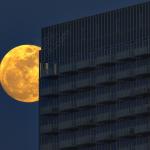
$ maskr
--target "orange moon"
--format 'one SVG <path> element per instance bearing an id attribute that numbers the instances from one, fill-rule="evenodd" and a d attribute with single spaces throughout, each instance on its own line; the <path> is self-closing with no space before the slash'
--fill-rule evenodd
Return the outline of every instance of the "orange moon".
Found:
<path id="1" fill-rule="evenodd" d="M 3 88 L 8 95 L 14 99 L 19 101 L 28 103 L 35 102 L 39 100 L 39 51 L 41 48 L 37 46 L 33 45 L 22 45 L 17 47 L 16 47 L 9 51 L 4 57 L 1 63 L 0 68 L 0 76 L 1 84 Z"/>

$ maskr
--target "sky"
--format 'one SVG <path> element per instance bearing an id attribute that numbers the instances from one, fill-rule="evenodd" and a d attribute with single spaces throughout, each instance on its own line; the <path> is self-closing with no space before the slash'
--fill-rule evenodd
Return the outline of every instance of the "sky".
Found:
<path id="1" fill-rule="evenodd" d="M 23 44 L 34 44 L 40 46 L 41 42 L 41 28 L 47 26 L 54 24 L 79 18 L 86 16 L 92 15 L 106 11 L 135 4 L 140 2 L 144 2 L 149 0 L 1 0 L 0 7 L 0 61 L 7 52 L 14 47 Z M 18 102 L 8 97 L 0 86 L 0 150 L 38 150 L 38 103 L 28 104 Z"/>

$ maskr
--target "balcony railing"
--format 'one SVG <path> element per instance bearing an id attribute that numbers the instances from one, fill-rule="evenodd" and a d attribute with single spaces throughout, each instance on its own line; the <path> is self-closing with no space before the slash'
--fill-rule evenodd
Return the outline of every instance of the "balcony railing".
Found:
<path id="1" fill-rule="evenodd" d="M 79 126 L 91 126 L 95 125 L 96 121 L 94 117 L 90 116 L 86 116 L 88 117 L 80 117 L 76 119 L 76 125 Z"/>
<path id="2" fill-rule="evenodd" d="M 116 101 L 116 97 L 113 92 L 111 93 L 100 93 L 97 95 L 96 96 L 96 103 L 102 103 L 115 102 Z"/>
<path id="3" fill-rule="evenodd" d="M 64 64 L 59 66 L 59 73 L 63 73 L 76 72 L 76 71 L 80 70 L 84 69 L 82 70 L 89 69 L 90 69 L 95 67 L 95 65 L 94 61 L 88 60 L 83 60 L 81 61 L 76 62 L 78 63 L 70 64 Z"/>
<path id="4" fill-rule="evenodd" d="M 76 80 L 76 88 L 80 88 L 78 89 L 82 88 L 95 87 L 95 80 L 94 75 L 92 79 L 92 77 L 80 79 Z"/>
<path id="5" fill-rule="evenodd" d="M 59 108 L 58 107 L 54 107 L 49 105 L 45 106 L 40 106 L 40 113 L 41 115 L 48 114 L 57 114 L 59 112 Z"/>
<path id="6" fill-rule="evenodd" d="M 56 73 L 52 70 L 41 70 L 40 76 L 41 78 L 44 77 L 57 77 L 58 75 L 58 73 Z"/>
<path id="7" fill-rule="evenodd" d="M 134 50 L 135 56 L 148 55 L 149 53 L 150 52 L 148 47 L 141 47 L 143 48 L 138 48 Z"/>
<path id="8" fill-rule="evenodd" d="M 75 72 L 76 70 L 76 65 L 74 64 L 63 64 L 65 65 L 60 65 L 59 68 L 59 73 L 64 73 L 71 72 Z"/>
<path id="9" fill-rule="evenodd" d="M 150 74 L 150 65 L 144 64 L 146 65 L 136 67 L 131 69 L 127 69 L 122 71 L 118 71 L 116 74 L 116 78 L 117 80 L 126 79 L 134 78 L 136 76 L 142 75 L 146 75 Z"/>
<path id="10" fill-rule="evenodd" d="M 92 96 L 87 96 L 82 98 L 78 98 L 76 101 L 77 108 L 78 107 L 85 107 L 92 106 L 96 104 L 94 95 Z"/>
<path id="11" fill-rule="evenodd" d="M 150 104 L 141 104 L 143 105 L 135 106 L 132 108 L 128 108 L 120 110 L 117 110 L 116 116 L 117 115 L 116 117 L 118 118 L 122 118 L 130 116 L 134 116 L 140 114 L 144 114 L 149 113 L 150 108 Z"/>
<path id="12" fill-rule="evenodd" d="M 75 82 L 69 81 L 71 82 L 64 83 L 59 85 L 59 91 L 62 92 L 66 92 L 75 91 L 76 89 Z"/>
<path id="13" fill-rule="evenodd" d="M 117 132 L 116 131 L 118 137 L 122 137 L 131 136 L 139 134 L 142 134 L 150 132 L 150 123 L 143 123 L 143 125 L 141 121 L 141 124 L 137 124 L 133 127 L 125 127 L 127 128 L 118 129 Z"/>
<path id="14" fill-rule="evenodd" d="M 58 76 L 58 65 L 56 64 L 51 64 L 51 66 L 48 62 L 46 63 L 40 63 L 40 75 L 41 79 L 43 77 L 54 77 Z"/>
<path id="15" fill-rule="evenodd" d="M 70 101 L 62 103 L 62 101 L 59 105 L 59 110 L 62 111 L 71 110 L 76 109 L 76 104 L 72 101 L 70 99 Z"/>
<path id="16" fill-rule="evenodd" d="M 76 63 L 76 68 L 79 70 L 86 69 L 90 69 L 95 67 L 95 65 L 94 61 L 88 60 L 82 60 L 84 61 L 80 61 Z"/>
<path id="17" fill-rule="evenodd" d="M 145 75 L 143 74 L 147 75 L 145 74 L 150 74 L 150 65 L 148 64 L 149 65 L 145 64 L 144 66 L 139 66 L 136 68 L 135 69 L 135 73 L 133 74 L 138 75 Z"/>
<path id="18" fill-rule="evenodd" d="M 75 139 L 69 138 L 71 139 L 68 139 L 60 140 L 59 145 L 60 148 L 63 149 L 68 148 L 72 148 L 77 146 L 76 143 Z"/>
<path id="19" fill-rule="evenodd" d="M 135 72 L 134 69 L 129 69 L 131 70 L 128 69 L 123 71 L 118 71 L 116 74 L 116 79 L 118 80 L 125 79 L 129 79 L 134 77 L 135 76 Z"/>
<path id="20" fill-rule="evenodd" d="M 59 123 L 59 129 L 62 130 L 71 129 L 76 128 L 76 123 L 75 119 L 69 119 L 71 120 L 61 121 Z"/>
<path id="21" fill-rule="evenodd" d="M 97 75 L 96 78 L 96 84 L 107 83 L 112 83 L 116 82 L 116 75 L 114 74 L 105 74 L 103 75 Z"/>
<path id="22" fill-rule="evenodd" d="M 40 125 L 40 132 L 43 133 L 57 133 L 58 131 L 58 124 L 57 123 L 53 124 L 55 123 L 46 123 L 48 124 Z"/>
<path id="23" fill-rule="evenodd" d="M 119 60 L 129 59 L 133 59 L 135 57 L 134 54 L 134 50 L 132 49 L 126 49 L 126 50 L 119 52 L 116 54 L 116 59 Z"/>
<path id="24" fill-rule="evenodd" d="M 89 135 L 91 134 L 84 136 L 79 136 L 77 139 L 77 145 L 81 146 L 82 145 L 88 145 L 96 143 L 95 139 L 95 135 Z"/>
<path id="25" fill-rule="evenodd" d="M 134 144 L 130 145 L 132 144 L 128 145 L 128 144 L 125 146 L 121 146 L 120 144 L 119 150 L 126 150 L 131 148 L 132 146 L 132 149 L 137 150 L 144 150 L 148 149 L 149 150 L 150 149 L 150 145 L 147 141 L 147 144 L 146 142 L 144 143 L 140 143 Z"/>
<path id="26" fill-rule="evenodd" d="M 115 120 L 116 118 L 116 117 L 115 113 L 109 112 L 105 112 L 107 113 L 97 113 L 96 116 L 96 121 L 98 122 L 102 122 L 106 121 Z"/>
<path id="27" fill-rule="evenodd" d="M 58 144 L 56 143 L 57 144 L 52 143 L 49 143 L 45 144 L 40 144 L 40 150 L 58 150 Z"/>
<path id="28" fill-rule="evenodd" d="M 117 135 L 117 137 L 121 137 L 132 136 L 135 134 L 135 129 L 130 127 L 125 127 L 127 128 L 118 129 L 116 133 Z"/>
<path id="29" fill-rule="evenodd" d="M 115 56 L 110 56 L 106 55 L 104 56 L 100 56 L 96 58 L 96 65 L 100 65 L 105 64 L 114 63 L 115 61 Z"/>
<path id="30" fill-rule="evenodd" d="M 119 90 L 118 90 L 117 94 L 117 98 L 120 99 L 131 97 L 136 96 L 133 94 L 134 90 L 130 88 L 129 89 Z"/>
<path id="31" fill-rule="evenodd" d="M 116 137 L 116 136 L 113 132 L 109 131 L 105 131 L 107 132 L 99 133 L 97 131 L 96 136 L 96 141 L 113 141 Z"/>
<path id="32" fill-rule="evenodd" d="M 58 95 L 58 89 L 56 87 L 55 85 L 55 87 L 51 87 L 43 88 L 40 89 L 40 96 L 54 95 Z"/>

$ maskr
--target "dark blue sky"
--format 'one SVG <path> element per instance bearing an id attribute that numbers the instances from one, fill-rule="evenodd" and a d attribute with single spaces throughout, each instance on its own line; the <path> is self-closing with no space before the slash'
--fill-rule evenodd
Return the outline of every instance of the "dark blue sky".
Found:
<path id="1" fill-rule="evenodd" d="M 49 25 L 61 22 L 75 19 L 81 17 L 98 13 L 112 9 L 118 8 L 134 4 L 140 2 L 144 2 L 147 0 L 1 0 L 0 7 L 0 61 L 5 54 L 12 48 L 18 45 L 23 44 L 33 44 L 40 45 L 40 36 L 41 28 Z M 14 101 L 9 97 L 5 93 L 0 86 L 0 150 L 38 150 L 38 103 L 30 104 L 25 104 L 18 102 Z"/>

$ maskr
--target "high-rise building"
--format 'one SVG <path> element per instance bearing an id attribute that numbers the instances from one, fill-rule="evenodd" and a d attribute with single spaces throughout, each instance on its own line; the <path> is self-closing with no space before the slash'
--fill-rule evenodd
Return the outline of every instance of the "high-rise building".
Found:
<path id="1" fill-rule="evenodd" d="M 42 29 L 42 50 L 40 56 L 40 144 L 40 150 L 127 150 L 150 150 L 150 2 L 143 3 L 103 13 L 63 23 L 50 26 Z"/>

